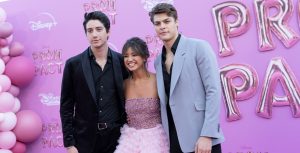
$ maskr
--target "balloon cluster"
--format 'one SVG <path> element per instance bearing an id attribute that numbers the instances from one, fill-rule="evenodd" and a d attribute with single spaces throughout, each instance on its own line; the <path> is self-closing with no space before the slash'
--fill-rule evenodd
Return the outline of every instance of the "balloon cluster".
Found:
<path id="1" fill-rule="evenodd" d="M 288 22 L 292 15 L 294 8 L 293 4 L 291 0 L 254 0 L 254 12 L 256 16 L 256 23 L 258 35 L 259 45 L 259 51 L 266 51 L 275 49 L 275 45 L 273 42 L 271 33 L 273 32 L 276 37 L 283 43 L 285 47 L 289 48 L 296 44 L 300 40 L 300 36 L 289 26 Z M 235 1 L 227 1 L 213 6 L 212 11 L 215 24 L 215 27 L 219 44 L 219 56 L 223 57 L 232 55 L 234 52 L 230 39 L 231 38 L 244 34 L 250 28 L 251 18 L 248 8 L 241 2 Z M 272 8 L 277 10 L 275 15 L 272 15 Z M 233 21 L 229 20 L 232 15 Z"/>
<path id="2" fill-rule="evenodd" d="M 300 118 L 300 86 L 297 80 L 295 75 L 283 57 L 276 57 L 271 60 L 267 69 L 266 70 L 264 79 L 261 87 L 262 89 L 259 98 L 258 104 L 256 110 L 256 114 L 261 117 L 268 118 L 268 119 L 272 118 L 272 108 L 279 106 L 290 106 L 293 117 Z M 259 82 L 258 75 L 254 68 L 249 65 L 241 64 L 231 64 L 225 66 L 221 68 L 220 73 L 221 82 L 223 91 L 226 114 L 227 121 L 235 121 L 241 119 L 242 116 L 237 105 L 238 101 L 242 101 L 250 98 L 254 96 L 258 90 L 258 86 Z M 281 85 L 284 93 L 282 96 L 279 96 L 276 91 L 277 85 Z M 240 81 L 236 81 L 239 77 Z"/>
<path id="3" fill-rule="evenodd" d="M 30 110 L 25 110 L 19 111 L 21 106 L 20 101 L 17 97 L 20 92 L 20 87 L 23 87 L 30 83 L 34 77 L 35 71 L 33 62 L 27 58 L 23 56 L 24 48 L 22 44 L 18 42 L 13 42 L 13 25 L 6 21 L 6 12 L 0 7 L 0 153 L 25 153 L 26 149 L 25 143 L 31 142 L 35 140 L 41 134 L 42 130 L 42 122 L 40 117 L 34 112 Z"/>

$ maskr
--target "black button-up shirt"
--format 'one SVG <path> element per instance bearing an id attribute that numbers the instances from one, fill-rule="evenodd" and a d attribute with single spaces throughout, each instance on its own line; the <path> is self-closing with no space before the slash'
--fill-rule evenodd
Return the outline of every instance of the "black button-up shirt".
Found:
<path id="1" fill-rule="evenodd" d="M 92 51 L 90 48 L 89 52 L 90 62 L 91 68 L 92 70 L 96 93 L 97 107 L 98 113 L 98 120 L 101 124 L 102 123 L 106 122 L 111 123 L 116 121 L 119 120 L 120 114 L 118 106 L 117 91 L 115 83 L 114 76 L 113 66 L 111 52 L 112 51 L 108 50 L 107 61 L 103 69 L 97 64 L 95 56 L 94 56 Z"/>
<path id="2" fill-rule="evenodd" d="M 182 152 L 180 147 L 177 134 L 176 129 L 171 111 L 170 104 L 169 106 L 170 100 L 169 102 L 170 93 L 171 77 L 172 75 L 173 61 L 170 68 L 170 75 L 167 71 L 165 62 L 166 60 L 166 49 L 163 45 L 162 54 L 162 63 L 163 75 L 165 90 L 168 99 L 167 102 L 167 113 L 169 129 L 169 133 L 170 145 L 171 147 L 169 151 L 173 153 Z M 171 50 L 175 58 L 175 54 L 180 40 L 181 35 L 179 34 L 171 48 Z"/>
<path id="3" fill-rule="evenodd" d="M 163 75 L 165 90 L 165 91 L 166 92 L 168 99 L 170 95 L 170 88 L 172 72 L 173 62 L 172 62 L 170 70 L 170 75 L 167 71 L 166 64 L 165 66 L 166 56 L 166 49 L 163 45 L 162 52 L 162 63 Z M 181 35 L 179 34 L 171 48 L 172 53 L 173 52 L 175 58 L 175 55 L 177 48 Z"/>

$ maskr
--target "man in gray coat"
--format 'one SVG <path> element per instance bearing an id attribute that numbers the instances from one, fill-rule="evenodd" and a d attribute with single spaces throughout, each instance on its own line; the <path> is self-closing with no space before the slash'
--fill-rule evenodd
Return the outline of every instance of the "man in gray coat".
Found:
<path id="1" fill-rule="evenodd" d="M 220 128 L 219 118 L 221 95 L 221 91 L 219 73 L 217 61 L 215 55 L 210 46 L 206 41 L 195 39 L 185 37 L 178 32 L 178 19 L 176 9 L 170 4 L 164 3 L 160 3 L 153 8 L 149 15 L 158 36 L 163 42 L 162 52 L 157 58 L 155 62 L 155 69 L 156 69 L 158 93 L 161 101 L 161 113 L 163 126 L 170 139 L 170 149 L 171 153 L 191 152 L 202 153 L 221 153 L 221 147 L 220 143 L 224 142 L 224 137 Z"/>

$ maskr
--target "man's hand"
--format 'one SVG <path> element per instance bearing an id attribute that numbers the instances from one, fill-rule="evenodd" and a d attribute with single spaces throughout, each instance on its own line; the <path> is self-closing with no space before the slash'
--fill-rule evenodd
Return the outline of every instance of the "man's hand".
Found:
<path id="1" fill-rule="evenodd" d="M 195 153 L 211 153 L 212 143 L 212 141 L 210 137 L 200 137 L 196 143 L 195 148 Z"/>
<path id="2" fill-rule="evenodd" d="M 67 153 L 79 153 L 76 147 L 74 146 L 69 146 L 71 147 L 67 147 Z"/>

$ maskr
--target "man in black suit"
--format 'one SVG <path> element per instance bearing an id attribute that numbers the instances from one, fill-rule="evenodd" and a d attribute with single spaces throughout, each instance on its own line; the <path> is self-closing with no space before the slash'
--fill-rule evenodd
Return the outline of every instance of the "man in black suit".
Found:
<path id="1" fill-rule="evenodd" d="M 62 126 L 64 145 L 67 149 L 67 153 L 113 153 L 116 147 L 120 134 L 120 127 L 125 123 L 126 119 L 124 104 L 123 80 L 129 75 L 124 66 L 122 55 L 108 48 L 108 40 L 110 32 L 110 22 L 107 16 L 103 13 L 99 11 L 88 13 L 85 14 L 83 24 L 86 35 L 90 45 L 85 51 L 67 60 L 64 70 L 62 82 L 60 111 Z"/>

